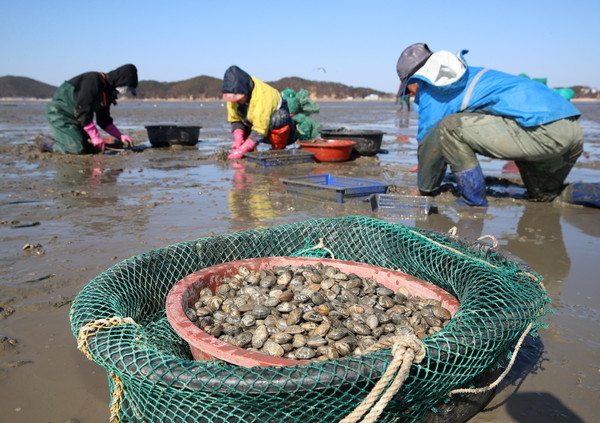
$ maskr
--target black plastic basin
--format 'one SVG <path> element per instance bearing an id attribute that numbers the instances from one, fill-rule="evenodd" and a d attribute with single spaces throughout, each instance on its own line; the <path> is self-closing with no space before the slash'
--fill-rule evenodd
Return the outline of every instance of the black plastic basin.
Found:
<path id="1" fill-rule="evenodd" d="M 178 145 L 193 146 L 199 141 L 199 134 L 201 126 L 188 126 L 166 125 L 151 125 L 149 126 L 145 126 L 148 134 L 148 138 L 153 147 L 167 147 L 173 145 Z"/>

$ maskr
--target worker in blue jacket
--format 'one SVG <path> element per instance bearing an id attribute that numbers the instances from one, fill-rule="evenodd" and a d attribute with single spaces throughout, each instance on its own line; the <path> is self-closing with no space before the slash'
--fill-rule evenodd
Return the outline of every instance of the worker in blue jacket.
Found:
<path id="1" fill-rule="evenodd" d="M 423 195 L 432 195 L 441 184 L 449 164 L 458 188 L 458 203 L 470 206 L 487 206 L 485 183 L 483 174 L 476 155 L 515 161 L 528 192 L 529 198 L 536 201 L 552 201 L 563 191 L 565 179 L 583 150 L 583 135 L 578 120 L 580 113 L 572 104 L 540 82 L 486 68 L 468 66 L 464 58 L 465 50 L 456 55 L 446 51 L 432 52 L 425 43 L 417 43 L 410 46 L 403 51 L 397 63 L 397 71 L 403 88 L 415 95 L 414 105 L 419 117 L 417 138 L 418 142 L 418 188 Z"/>

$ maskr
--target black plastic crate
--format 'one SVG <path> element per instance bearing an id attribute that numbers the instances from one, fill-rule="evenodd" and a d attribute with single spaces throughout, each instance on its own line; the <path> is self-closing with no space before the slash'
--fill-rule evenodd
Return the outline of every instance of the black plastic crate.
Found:
<path id="1" fill-rule="evenodd" d="M 250 162 L 258 164 L 263 167 L 290 165 L 302 163 L 310 163 L 314 161 L 314 153 L 299 149 L 291 149 L 289 150 L 269 150 L 257 152 L 249 152 L 244 154 L 244 157 Z"/>

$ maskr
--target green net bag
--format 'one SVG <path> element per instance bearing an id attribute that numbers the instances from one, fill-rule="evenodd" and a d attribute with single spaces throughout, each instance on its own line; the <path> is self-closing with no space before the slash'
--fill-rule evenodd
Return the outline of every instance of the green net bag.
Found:
<path id="1" fill-rule="evenodd" d="M 538 275 L 514 256 L 476 241 L 463 240 L 453 235 L 427 231 L 357 216 L 334 219 L 318 219 L 257 230 L 208 237 L 172 245 L 127 259 L 102 273 L 88 284 L 74 300 L 70 314 L 71 326 L 80 350 L 106 370 L 109 378 L 111 422 L 308 422 L 341 421 L 369 396 L 395 360 L 390 349 L 325 362 L 283 367 L 241 367 L 221 361 L 193 361 L 188 346 L 170 327 L 165 314 L 165 299 L 172 286 L 184 277 L 200 269 L 236 260 L 261 257 L 303 255 L 303 250 L 316 257 L 320 254 L 314 246 L 323 245 L 339 259 L 395 269 L 433 283 L 458 298 L 461 305 L 448 325 L 439 332 L 422 340 L 423 356 L 419 362 L 410 363 L 400 389 L 384 402 L 376 417 L 380 422 L 417 421 L 435 414 L 439 407 L 450 400 L 448 394 L 458 388 L 470 387 L 482 380 L 530 329 L 533 335 L 543 322 L 549 300 Z M 391 387 L 386 386 L 378 401 Z"/>

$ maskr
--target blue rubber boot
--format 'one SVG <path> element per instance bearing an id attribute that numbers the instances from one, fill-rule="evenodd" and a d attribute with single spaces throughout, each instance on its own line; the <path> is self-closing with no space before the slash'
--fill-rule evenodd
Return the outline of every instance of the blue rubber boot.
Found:
<path id="1" fill-rule="evenodd" d="M 465 171 L 453 172 L 453 175 L 458 185 L 460 196 L 455 202 L 460 205 L 473 206 L 480 206 L 484 207 L 488 205 L 486 197 L 486 190 L 484 177 L 480 165 L 474 167 Z"/>
<path id="2" fill-rule="evenodd" d="M 35 143 L 37 147 L 40 152 L 53 152 L 53 148 L 55 143 L 54 139 L 46 135 L 38 134 L 35 138 Z"/>
<path id="3" fill-rule="evenodd" d="M 557 200 L 578 205 L 600 208 L 600 183 L 586 183 L 581 182 L 569 184 L 561 194 Z"/>

